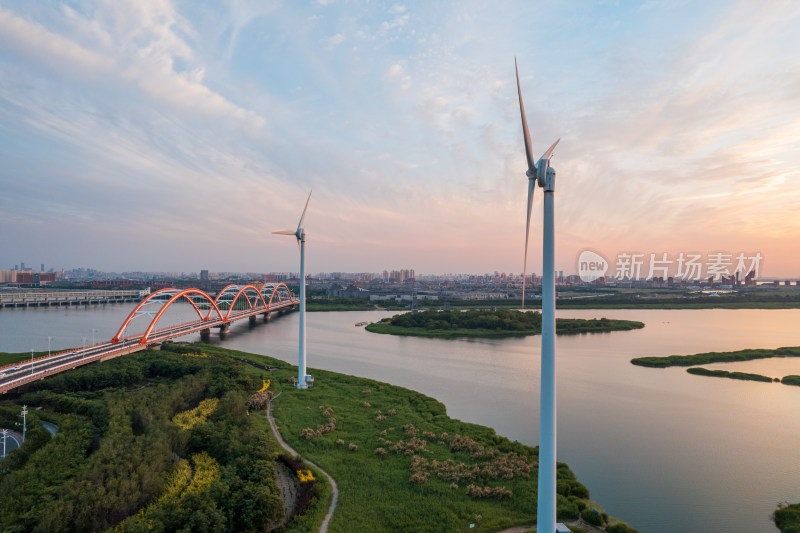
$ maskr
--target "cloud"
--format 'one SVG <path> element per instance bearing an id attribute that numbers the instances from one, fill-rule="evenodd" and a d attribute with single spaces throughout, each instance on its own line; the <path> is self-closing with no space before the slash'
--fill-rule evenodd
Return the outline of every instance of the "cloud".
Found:
<path id="1" fill-rule="evenodd" d="M 340 33 L 338 33 L 334 35 L 326 39 L 327 40 L 324 41 L 333 46 L 340 44 L 346 40 L 345 36 Z"/>
<path id="2" fill-rule="evenodd" d="M 656 4 L 649 9 L 597 6 L 582 16 L 561 5 L 464 6 L 449 4 L 334 6 L 330 10 L 302 3 L 209 3 L 199 8 L 153 0 L 131 4 L 102 2 L 34 7 L 21 2 L 0 12 L 0 144 L 3 227 L 26 228 L 8 242 L 10 255 L 36 254 L 36 242 L 48 243 L 47 233 L 25 225 L 22 204 L 38 211 L 47 224 L 99 239 L 118 247 L 106 257 L 197 263 L 219 261 L 219 270 L 277 270 L 296 267 L 292 246 L 271 246 L 262 233 L 296 219 L 309 188 L 315 188 L 308 220 L 319 270 L 382 269 L 394 262 L 413 262 L 418 271 L 519 270 L 526 178 L 512 62 L 517 53 L 534 148 L 539 154 L 557 137 L 563 138 L 552 163 L 558 172 L 559 260 L 570 268 L 577 248 L 588 244 L 611 256 L 620 247 L 724 246 L 721 242 L 753 244 L 762 235 L 799 239 L 798 205 L 800 87 L 794 55 L 799 8 L 767 5 L 755 15 L 745 2 L 724 8 Z M 236 259 L 212 259 L 196 245 L 202 240 L 242 252 Z M 557 22 L 535 33 L 524 22 L 533 14 Z M 188 241 L 180 256 L 173 259 L 167 247 Z M 610 20 L 620 20 L 620 26 L 608 32 Z"/>
<path id="3" fill-rule="evenodd" d="M 5 52 L 30 62 L 43 69 L 56 72 L 63 76 L 96 79 L 114 69 L 114 62 L 102 55 L 86 49 L 67 39 L 49 32 L 39 24 L 32 23 L 7 11 L 0 10 L 0 44 Z"/>
<path id="4" fill-rule="evenodd" d="M 389 79 L 401 76 L 405 73 L 404 67 L 398 63 L 391 66 L 384 74 L 384 79 Z"/>

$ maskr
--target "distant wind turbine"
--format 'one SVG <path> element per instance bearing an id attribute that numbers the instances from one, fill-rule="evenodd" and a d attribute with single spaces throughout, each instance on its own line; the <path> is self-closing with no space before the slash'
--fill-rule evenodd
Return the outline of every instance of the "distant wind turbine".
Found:
<path id="1" fill-rule="evenodd" d="M 299 345 L 298 374 L 298 378 L 297 389 L 306 389 L 311 377 L 306 375 L 306 352 L 305 319 L 305 309 L 306 305 L 305 286 L 304 250 L 305 246 L 305 235 L 303 223 L 310 199 L 311 193 L 310 190 L 309 195 L 296 230 L 281 230 L 272 232 L 273 234 L 292 235 L 296 237 L 300 253 L 300 290 Z"/>
<path id="2" fill-rule="evenodd" d="M 530 136 L 523 104 L 517 67 L 515 57 L 515 68 L 528 169 L 526 174 L 529 178 L 523 284 L 523 308 L 528 239 L 535 181 L 544 191 L 543 256 L 541 371 L 540 400 L 539 465 L 537 515 L 537 531 L 541 533 L 551 533 L 556 531 L 556 397 L 555 368 L 555 289 L 554 266 L 554 191 L 556 172 L 550 165 L 550 160 L 559 138 L 534 164 Z"/>

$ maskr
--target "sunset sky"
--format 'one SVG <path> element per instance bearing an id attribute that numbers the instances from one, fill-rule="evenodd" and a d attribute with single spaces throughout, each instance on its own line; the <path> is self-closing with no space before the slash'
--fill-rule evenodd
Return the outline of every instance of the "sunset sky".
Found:
<path id="1" fill-rule="evenodd" d="M 553 162 L 556 172 L 556 268 L 575 273 L 578 254 L 588 248 L 612 260 L 620 253 L 762 253 L 761 276 L 800 277 L 800 3 L 792 1 L 506 2 L 463 1 L 394 3 L 345 1 L 170 2 L 166 0 L 41 2 L 0 1 L 0 270 L 22 262 L 60 269 L 84 266 L 113 271 L 297 271 L 299 254 L 290 237 L 271 235 L 271 230 L 295 228 L 309 189 L 314 189 L 306 219 L 308 271 L 313 272 L 415 269 L 417 273 L 521 272 L 527 177 L 514 74 L 516 55 L 535 152 L 540 153 L 561 137 Z M 541 273 L 541 188 L 536 192 L 529 271 Z"/>

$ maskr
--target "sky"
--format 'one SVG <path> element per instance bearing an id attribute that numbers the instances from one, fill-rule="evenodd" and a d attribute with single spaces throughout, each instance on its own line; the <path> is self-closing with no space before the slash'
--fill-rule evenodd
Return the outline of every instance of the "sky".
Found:
<path id="1" fill-rule="evenodd" d="M 25 2 L 0 0 L 0 270 L 20 264 L 61 268 L 90 267 L 108 271 L 298 271 L 299 256 L 292 236 L 271 235 L 274 230 L 295 229 L 309 191 L 313 190 L 305 222 L 308 272 L 371 272 L 412 267 L 418 273 L 522 272 L 527 179 L 514 69 L 516 56 L 534 152 L 543 153 L 556 138 L 556 268 L 575 273 L 580 252 L 590 249 L 613 263 L 618 254 L 762 254 L 760 276 L 799 277 L 800 269 L 800 3 L 792 1 L 474 1 L 370 2 L 341 0 L 295 1 L 93 0 Z M 542 189 L 535 193 L 528 271 L 541 273 Z"/>

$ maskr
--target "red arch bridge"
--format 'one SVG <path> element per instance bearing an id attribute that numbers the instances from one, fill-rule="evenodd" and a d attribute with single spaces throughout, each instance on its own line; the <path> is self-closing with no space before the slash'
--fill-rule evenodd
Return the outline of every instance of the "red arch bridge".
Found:
<path id="1" fill-rule="evenodd" d="M 254 322 L 259 314 L 268 317 L 271 312 L 283 312 L 294 309 L 299 303 L 284 283 L 270 283 L 259 287 L 252 285 L 228 285 L 213 298 L 207 293 L 199 289 L 163 289 L 150 294 L 133 309 L 112 339 L 80 349 L 66 351 L 0 367 L 0 394 L 35 380 L 92 362 L 106 360 L 144 349 L 151 345 L 199 331 L 202 338 L 208 338 L 213 327 L 223 332 L 227 331 L 233 322 L 244 319 Z M 177 304 L 184 306 L 188 303 L 198 318 L 181 324 L 157 328 L 159 321 L 170 307 Z M 143 333 L 125 335 L 132 322 L 149 317 L 149 323 Z"/>

